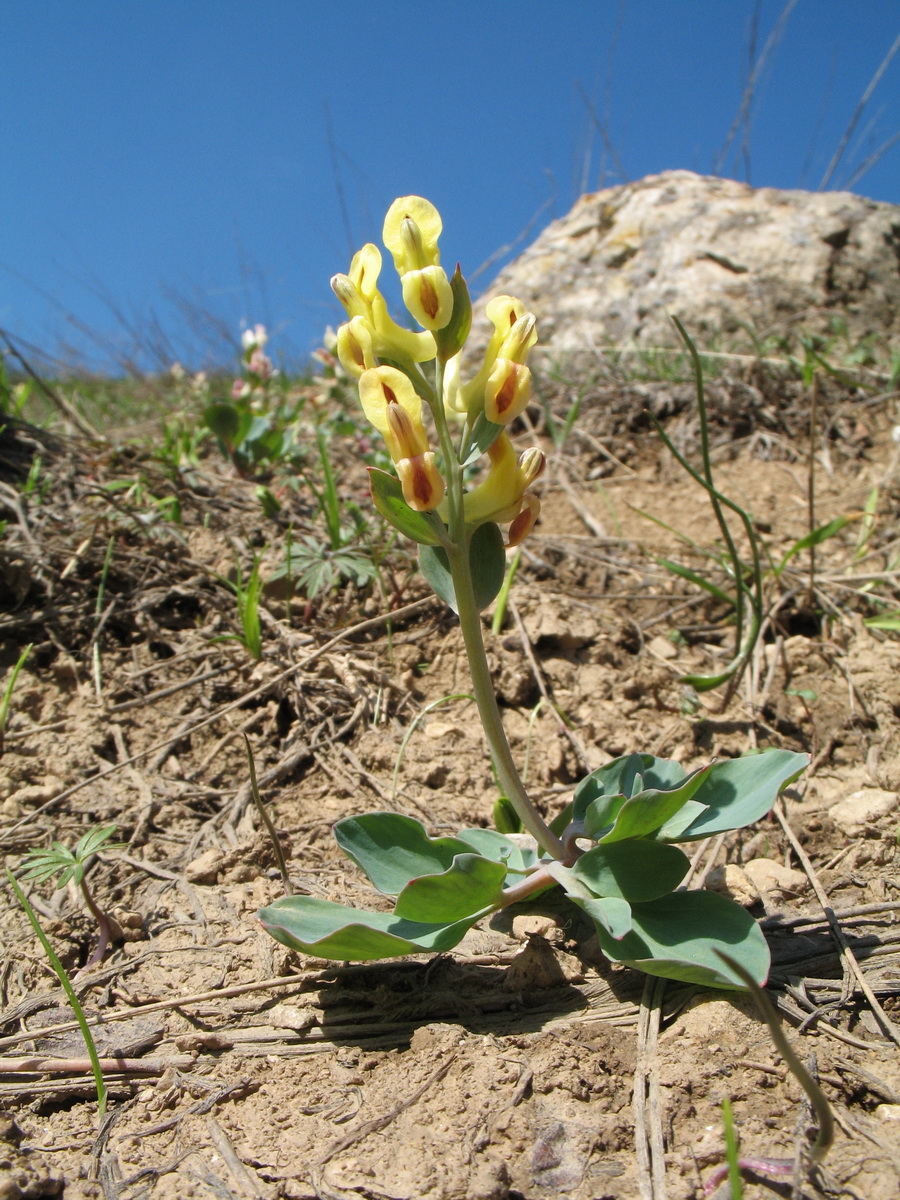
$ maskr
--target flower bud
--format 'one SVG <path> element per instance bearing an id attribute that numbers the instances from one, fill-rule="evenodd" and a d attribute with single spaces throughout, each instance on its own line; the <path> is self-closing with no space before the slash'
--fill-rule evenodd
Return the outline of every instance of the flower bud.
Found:
<path id="1" fill-rule="evenodd" d="M 526 490 L 538 479 L 545 469 L 546 463 L 545 455 L 537 447 L 532 447 L 524 452 L 519 459 L 518 467 L 521 481 Z"/>

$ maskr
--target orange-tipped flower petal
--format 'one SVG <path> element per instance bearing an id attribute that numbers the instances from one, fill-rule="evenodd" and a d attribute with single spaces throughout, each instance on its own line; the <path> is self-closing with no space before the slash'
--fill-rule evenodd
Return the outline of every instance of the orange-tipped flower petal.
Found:
<path id="1" fill-rule="evenodd" d="M 443 499 L 445 490 L 444 481 L 437 468 L 434 453 L 428 452 L 399 460 L 396 464 L 404 498 L 409 506 L 416 511 L 430 511 L 437 509 Z"/>
<path id="2" fill-rule="evenodd" d="M 401 371 L 389 366 L 380 366 L 363 372 L 359 380 L 359 391 L 361 403 L 366 416 L 384 438 L 394 462 L 424 453 L 428 448 L 427 436 L 422 420 L 422 400 L 415 391 L 411 382 Z"/>
<path id="3" fill-rule="evenodd" d="M 519 545 L 533 529 L 541 510 L 540 498 L 532 494 L 527 494 L 523 499 L 521 510 L 511 523 L 508 530 L 507 548 L 511 548 Z"/>

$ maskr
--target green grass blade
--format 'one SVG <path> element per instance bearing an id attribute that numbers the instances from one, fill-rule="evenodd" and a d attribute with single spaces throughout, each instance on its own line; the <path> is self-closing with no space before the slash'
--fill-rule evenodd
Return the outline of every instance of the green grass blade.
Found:
<path id="1" fill-rule="evenodd" d="M 84 1039 L 92 1066 L 97 1092 L 98 1112 L 101 1119 L 106 1113 L 107 1091 L 95 1043 L 83 1009 L 66 972 L 42 928 L 35 912 L 13 874 L 7 866 L 6 871 L 7 878 L 26 914 L 60 982 L 72 1008 Z"/>

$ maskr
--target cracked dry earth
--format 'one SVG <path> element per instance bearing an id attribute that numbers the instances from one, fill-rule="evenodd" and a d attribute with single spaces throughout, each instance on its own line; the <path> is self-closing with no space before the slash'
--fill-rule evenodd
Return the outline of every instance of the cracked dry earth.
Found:
<path id="1" fill-rule="evenodd" d="M 877 606 L 896 609 L 897 469 L 892 398 L 866 399 L 854 392 L 833 396 L 816 454 L 816 521 L 860 512 L 878 486 L 875 526 L 855 519 L 817 548 L 811 600 L 808 553 L 766 587 L 771 620 L 753 666 L 735 695 L 691 693 L 680 678 L 727 662 L 732 634 L 720 604 L 658 564 L 660 555 L 705 568 L 639 509 L 712 548 L 718 535 L 704 498 L 646 431 L 608 420 L 601 396 L 587 398 L 579 425 L 543 480 L 544 517 L 520 569 L 504 631 L 486 636 L 512 746 L 542 810 L 556 813 L 587 766 L 639 748 L 693 765 L 771 745 L 809 752 L 814 765 L 767 820 L 701 850 L 692 884 L 728 890 L 762 920 L 774 954 L 770 990 L 795 1049 L 817 1074 L 837 1117 L 836 1141 L 821 1169 L 791 1168 L 814 1124 L 751 999 L 671 984 L 658 988 L 601 958 L 595 940 L 562 909 L 526 910 L 472 931 L 453 954 L 354 967 L 291 954 L 262 932 L 254 913 L 282 893 L 274 856 L 251 802 L 241 735 L 246 732 L 296 889 L 351 903 L 379 902 L 332 841 L 329 826 L 344 814 L 394 807 L 421 819 L 432 833 L 485 821 L 497 796 L 470 701 L 431 702 L 468 691 L 460 638 L 449 613 L 425 594 L 408 558 L 393 552 L 387 599 L 346 589 L 316 604 L 266 595 L 262 663 L 219 635 L 234 631 L 233 599 L 215 579 L 254 546 L 271 558 L 284 528 L 264 527 L 248 483 L 209 457 L 191 477 L 157 484 L 179 492 L 183 525 L 142 524 L 97 485 L 157 468 L 147 453 L 68 441 L 46 454 L 53 485 L 23 507 L 2 496 L 8 526 L 0 668 L 7 672 L 27 642 L 35 646 L 19 678 L 0 767 L 0 835 L 7 864 L 17 867 L 25 850 L 114 821 L 126 846 L 95 858 L 88 879 L 117 922 L 111 952 L 76 982 L 105 1062 L 111 1104 L 101 1123 L 81 1037 L 23 913 L 3 891 L 0 1035 L 0 1196 L 87 1198 L 390 1198 L 394 1200 L 626 1200 L 698 1197 L 723 1160 L 722 1100 L 730 1100 L 743 1155 L 755 1158 L 743 1195 L 894 1199 L 900 1192 L 900 1059 L 898 1053 L 900 646 L 896 634 L 865 625 Z M 782 424 L 719 422 L 715 466 L 723 488 L 749 507 L 776 561 L 808 527 L 802 409 L 795 403 Z M 73 975 L 90 955 L 95 936 L 74 892 L 31 891 L 50 939 Z M 97 699 L 92 644 L 98 575 L 110 536 L 114 540 L 99 645 L 103 698 Z M 668 427 L 690 453 L 696 433 L 685 411 Z M 362 469 L 348 461 L 341 477 L 349 496 L 364 492 Z M 786 1175 L 766 1172 L 766 1160 L 787 1162 Z"/>

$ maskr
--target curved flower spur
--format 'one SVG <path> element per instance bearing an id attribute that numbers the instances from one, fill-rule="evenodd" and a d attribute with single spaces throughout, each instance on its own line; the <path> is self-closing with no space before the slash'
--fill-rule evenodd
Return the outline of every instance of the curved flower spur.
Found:
<path id="1" fill-rule="evenodd" d="M 485 654 L 480 613 L 497 596 L 505 574 L 505 551 L 532 532 L 541 506 L 531 489 L 544 468 L 544 455 L 536 446 L 517 456 L 507 429 L 528 404 L 532 386 L 527 357 L 537 340 L 536 318 L 513 296 L 495 296 L 485 307 L 494 329 L 478 371 L 463 381 L 460 360 L 471 328 L 471 301 L 459 267 L 450 278 L 440 263 L 441 217 L 433 205 L 419 196 L 396 199 L 386 215 L 382 237 L 399 275 L 404 304 L 421 329 L 414 331 L 396 325 L 377 286 L 383 258 L 374 243 L 355 254 L 348 273 L 334 276 L 332 286 L 349 317 L 337 332 L 337 352 L 343 366 L 357 381 L 363 412 L 384 439 L 396 473 L 370 469 L 372 500 L 387 522 L 418 544 L 421 570 L 433 589 L 458 614 L 483 730 L 512 823 L 532 837 L 524 840 L 488 828 L 465 829 L 454 837 L 431 838 L 418 820 L 388 812 L 343 818 L 333 828 L 338 845 L 395 904 L 392 913 L 362 911 L 310 896 L 289 895 L 260 910 L 260 920 L 274 938 L 293 949 L 344 961 L 450 950 L 479 918 L 557 886 L 592 920 L 606 957 L 657 975 L 726 988 L 743 988 L 743 980 L 719 955 L 720 950 L 739 960 L 760 984 L 767 976 L 770 953 L 757 923 L 739 906 L 717 894 L 680 889 L 690 862 L 676 844 L 747 825 L 766 814 L 782 788 L 807 766 L 807 756 L 779 750 L 707 765 L 688 775 L 678 763 L 639 753 L 617 759 L 581 781 L 570 804 L 548 824 L 525 790 L 506 737 Z M 484 477 L 467 491 L 467 470 L 486 454 Z"/>

